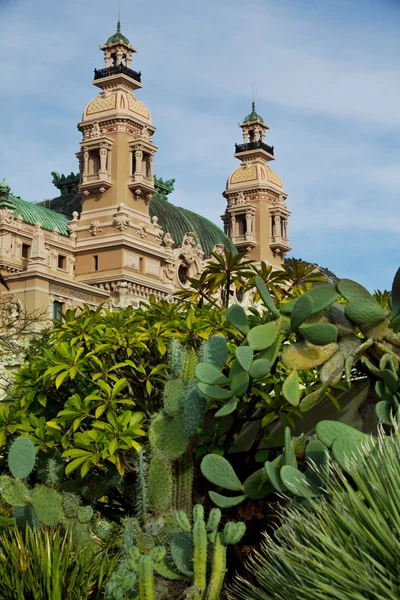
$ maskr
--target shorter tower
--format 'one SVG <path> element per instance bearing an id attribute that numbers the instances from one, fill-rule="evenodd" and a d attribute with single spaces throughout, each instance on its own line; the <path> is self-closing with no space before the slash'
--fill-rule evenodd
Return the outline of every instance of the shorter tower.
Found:
<path id="1" fill-rule="evenodd" d="M 252 111 L 239 125 L 243 134 L 243 143 L 235 145 L 235 157 L 241 161 L 240 167 L 233 172 L 228 179 L 226 189 L 223 194 L 227 201 L 227 206 L 223 216 L 224 230 L 230 237 L 238 250 L 257 262 L 263 261 L 276 267 L 282 264 L 285 255 L 290 249 L 288 235 L 288 220 L 290 213 L 285 204 L 287 195 L 284 191 L 281 179 L 271 169 L 268 163 L 275 159 L 274 148 L 266 143 L 266 133 L 269 127 L 255 110 L 255 104 L 253 100 Z"/>

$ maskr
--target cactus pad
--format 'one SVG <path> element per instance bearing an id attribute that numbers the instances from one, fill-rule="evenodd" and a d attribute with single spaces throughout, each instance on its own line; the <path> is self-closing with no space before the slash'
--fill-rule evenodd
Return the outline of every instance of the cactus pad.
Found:
<path id="1" fill-rule="evenodd" d="M 256 359 L 251 365 L 249 372 L 250 377 L 254 379 L 261 379 L 271 372 L 271 364 L 268 360 L 264 359 Z"/>
<path id="2" fill-rule="evenodd" d="M 202 348 L 202 362 L 206 362 L 212 364 L 218 368 L 222 368 L 225 364 L 227 360 L 228 356 L 228 350 L 227 343 L 224 337 L 215 335 L 210 337 L 204 344 Z"/>
<path id="3" fill-rule="evenodd" d="M 310 343 L 319 346 L 324 346 L 336 340 L 338 336 L 338 330 L 336 326 L 330 323 L 317 323 L 319 324 L 307 325 L 303 325 L 300 330 L 302 336 Z"/>
<path id="4" fill-rule="evenodd" d="M 26 437 L 19 437 L 11 445 L 8 455 L 8 466 L 13 476 L 20 479 L 24 479 L 29 476 L 33 469 L 35 464 L 35 451 L 33 443 Z"/>
<path id="5" fill-rule="evenodd" d="M 248 346 L 239 346 L 236 348 L 235 355 L 237 360 L 243 370 L 249 371 L 251 364 L 253 360 L 254 353 L 253 349 Z"/>
<path id="6" fill-rule="evenodd" d="M 289 465 L 284 465 L 281 470 L 280 475 L 282 482 L 289 491 L 298 496 L 301 496 L 305 498 L 311 498 L 319 495 L 318 489 L 313 485 L 313 481 L 307 477 L 307 474 L 303 473 L 296 468 Z"/>
<path id="7" fill-rule="evenodd" d="M 245 495 L 253 500 L 256 500 L 264 498 L 273 491 L 273 487 L 266 474 L 265 470 L 263 468 L 256 471 L 249 476 L 244 482 L 243 487 Z"/>
<path id="8" fill-rule="evenodd" d="M 279 316 L 279 311 L 275 305 L 267 287 L 267 286 L 263 279 L 257 274 L 254 281 L 257 289 L 263 302 L 267 308 L 273 315 L 277 319 Z"/>
<path id="9" fill-rule="evenodd" d="M 223 385 L 229 382 L 228 381 L 227 377 L 217 368 L 213 365 L 209 363 L 198 363 L 195 370 L 195 374 L 197 379 L 202 382 L 207 384 L 214 385 Z"/>
<path id="10" fill-rule="evenodd" d="M 228 308 L 226 316 L 229 322 L 240 332 L 244 335 L 248 334 L 249 329 L 249 325 L 247 316 L 245 310 L 239 304 L 234 304 Z"/>
<path id="11" fill-rule="evenodd" d="M 243 487 L 234 470 L 230 463 L 223 457 L 216 454 L 208 454 L 203 459 L 200 466 L 202 474 L 211 482 L 228 490 L 237 491 L 241 491 Z"/>
<path id="12" fill-rule="evenodd" d="M 0 492 L 2 497 L 4 501 L 14 507 L 22 507 L 26 505 L 29 501 L 30 497 L 30 492 L 26 485 L 22 481 L 14 479 L 6 475 L 0 477 Z"/>
<path id="13" fill-rule="evenodd" d="M 312 314 L 314 305 L 312 299 L 309 295 L 305 294 L 298 298 L 295 304 L 291 313 L 290 325 L 292 330 L 295 330 L 306 321 L 308 317 Z"/>
<path id="14" fill-rule="evenodd" d="M 57 525 L 60 521 L 63 515 L 61 495 L 56 491 L 43 485 L 37 485 L 33 491 L 32 496 L 32 504 L 35 514 L 41 523 L 51 526 Z"/>
<path id="15" fill-rule="evenodd" d="M 282 361 L 288 369 L 304 370 L 313 368 L 322 364 L 330 358 L 339 348 L 338 344 L 332 343 L 325 346 L 317 346 L 307 343 L 301 343 L 301 342 L 285 346 L 282 353 Z"/>
<path id="16" fill-rule="evenodd" d="M 177 533 L 172 538 L 170 550 L 172 559 L 177 569 L 184 575 L 189 577 L 193 576 L 193 565 L 192 561 L 193 553 L 193 543 L 190 535 L 186 533 Z"/>
<path id="17" fill-rule="evenodd" d="M 297 370 L 292 370 L 288 376 L 285 380 L 282 387 L 282 392 L 286 400 L 293 406 L 298 406 L 300 401 L 300 394 L 299 379 Z"/>
<path id="18" fill-rule="evenodd" d="M 243 370 L 239 363 L 237 359 L 235 359 L 231 367 L 229 375 L 229 379 L 230 387 L 231 391 L 234 396 L 239 397 L 246 393 L 250 381 L 250 377 L 247 371 Z"/>
<path id="19" fill-rule="evenodd" d="M 275 341 L 277 337 L 280 330 L 279 324 L 275 321 L 265 324 L 256 326 L 249 331 L 247 335 L 247 340 L 250 346 L 255 350 L 263 350 L 270 347 Z"/>

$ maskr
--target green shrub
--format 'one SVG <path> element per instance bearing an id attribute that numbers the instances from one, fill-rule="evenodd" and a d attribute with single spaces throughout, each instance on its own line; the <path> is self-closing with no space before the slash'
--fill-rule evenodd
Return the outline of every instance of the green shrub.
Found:
<path id="1" fill-rule="evenodd" d="M 107 550 L 96 552 L 90 547 L 74 548 L 71 539 L 58 529 L 47 530 L 26 528 L 24 533 L 13 527 L 0 535 L 0 599 L 5 600 L 98 600 L 103 597 L 103 588 L 110 574 L 115 568 L 119 558 Z"/>
<path id="2" fill-rule="evenodd" d="M 249 567 L 257 583 L 252 583 L 242 577 L 237 578 L 234 588 L 237 598 L 249 600 L 357 600 L 374 599 L 397 600 L 400 595 L 400 575 L 398 563 L 400 552 L 400 462 L 400 435 L 398 431 L 392 436 L 385 438 L 381 431 L 374 448 L 362 462 L 358 457 L 349 458 L 353 481 L 337 469 L 332 474 L 327 484 L 327 496 L 322 500 L 309 499 L 306 506 L 293 504 L 282 512 L 283 524 L 274 538 L 266 535 L 260 551 L 254 553 L 249 560 Z"/>

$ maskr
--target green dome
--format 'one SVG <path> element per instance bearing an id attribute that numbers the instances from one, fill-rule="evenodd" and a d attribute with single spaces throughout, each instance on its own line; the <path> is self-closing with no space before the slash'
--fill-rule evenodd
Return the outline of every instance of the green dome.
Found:
<path id="1" fill-rule="evenodd" d="M 252 112 L 244 118 L 244 122 L 254 121 L 258 120 L 259 121 L 264 122 L 263 118 L 255 112 L 255 103 L 253 100 L 252 105 Z"/>
<path id="2" fill-rule="evenodd" d="M 106 44 L 118 42 L 122 41 L 126 44 L 130 45 L 129 41 L 126 37 L 121 34 L 121 29 L 120 21 L 118 21 L 117 27 L 117 31 L 115 34 L 108 38 Z"/>
<path id="3" fill-rule="evenodd" d="M 216 244 L 223 244 L 225 248 L 235 254 L 237 253 L 236 248 L 230 238 L 215 224 L 200 215 L 189 210 L 174 205 L 155 194 L 150 203 L 150 217 L 154 216 L 158 217 L 158 223 L 162 228 L 164 232 L 170 233 L 175 242 L 175 247 L 182 243 L 184 235 L 188 232 L 194 232 L 198 242 L 204 252 L 204 258 L 210 255 Z"/>

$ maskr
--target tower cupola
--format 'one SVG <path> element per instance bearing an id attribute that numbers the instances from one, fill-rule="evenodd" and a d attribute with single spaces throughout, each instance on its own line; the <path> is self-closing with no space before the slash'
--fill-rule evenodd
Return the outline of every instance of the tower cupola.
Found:
<path id="1" fill-rule="evenodd" d="M 253 101 L 251 111 L 239 125 L 243 135 L 243 143 L 235 144 L 235 157 L 241 161 L 240 165 L 228 178 L 226 188 L 223 194 L 227 201 L 225 213 L 222 217 L 225 231 L 239 250 L 257 262 L 263 261 L 278 266 L 282 263 L 285 255 L 290 249 L 288 235 L 288 218 L 290 214 L 285 204 L 287 195 L 284 191 L 283 184 L 279 176 L 273 172 L 268 163 L 275 159 L 274 148 L 266 143 L 266 134 L 269 127 L 257 112 Z"/>
<path id="2" fill-rule="evenodd" d="M 128 89 L 133 90 L 142 87 L 141 80 L 141 73 L 131 69 L 132 57 L 138 50 L 132 46 L 129 41 L 121 32 L 121 27 L 120 20 L 118 20 L 116 33 L 109 37 L 105 44 L 99 47 L 104 53 L 105 68 L 101 69 L 95 69 L 94 74 L 94 85 L 104 89 L 119 83 L 124 84 Z"/>
<path id="3" fill-rule="evenodd" d="M 263 118 L 255 111 L 255 103 L 253 100 L 252 105 L 252 110 L 238 126 L 242 129 L 243 143 L 235 145 L 235 156 L 241 160 L 258 156 L 262 157 L 266 162 L 274 160 L 274 148 L 266 143 L 266 132 L 270 129 L 268 125 L 266 125 Z"/>

